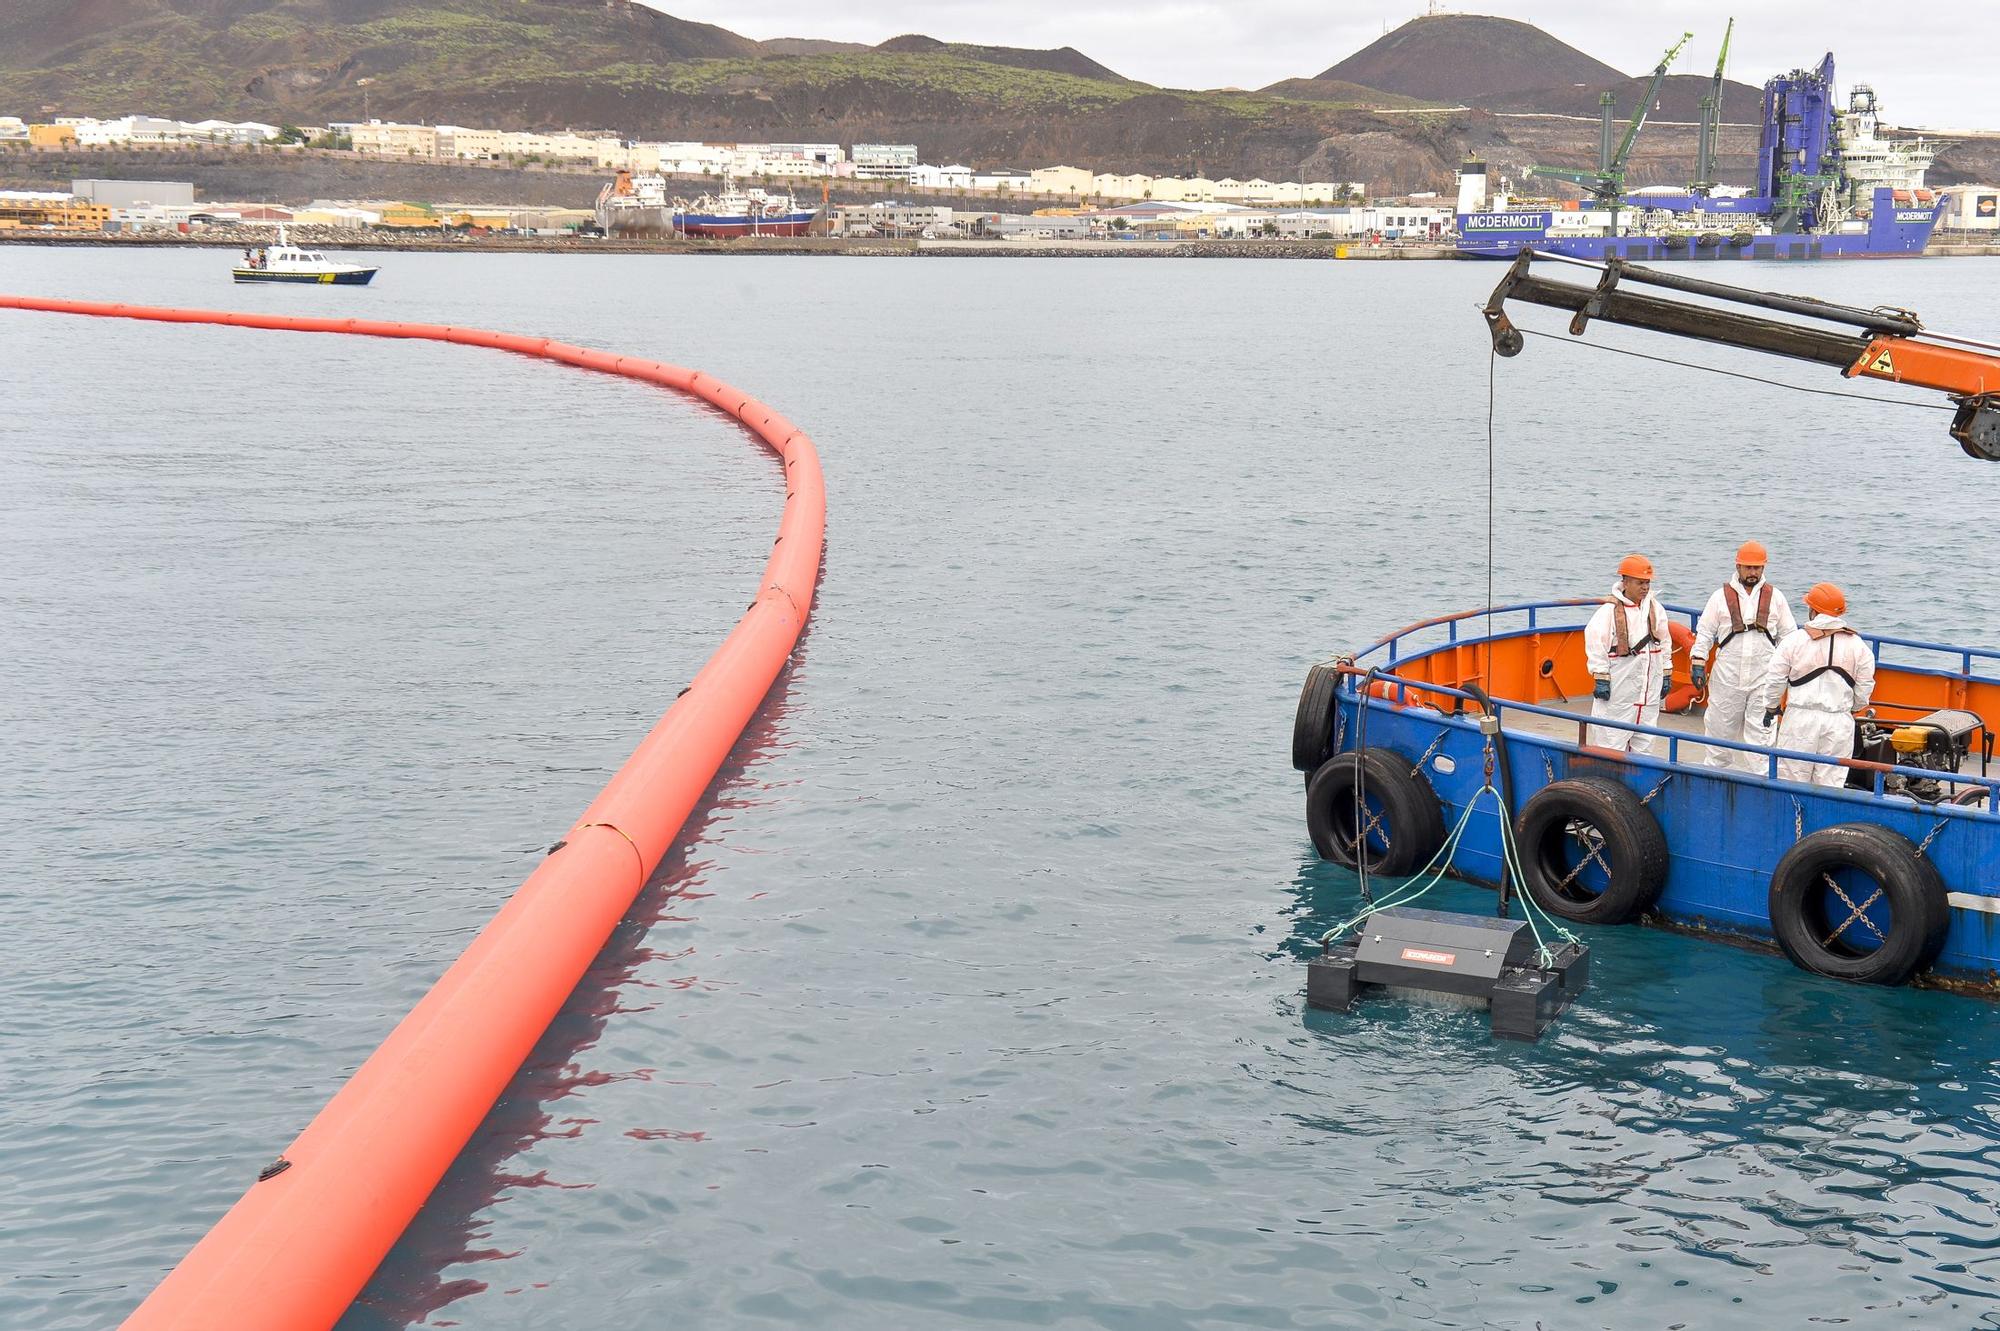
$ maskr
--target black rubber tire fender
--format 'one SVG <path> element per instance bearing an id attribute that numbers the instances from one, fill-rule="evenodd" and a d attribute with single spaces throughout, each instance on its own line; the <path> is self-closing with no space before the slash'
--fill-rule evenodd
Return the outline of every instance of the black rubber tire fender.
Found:
<path id="1" fill-rule="evenodd" d="M 1637 919 L 1655 904 L 1664 885 L 1669 856 L 1664 832 L 1638 795 L 1614 778 L 1582 775 L 1547 784 L 1526 802 L 1516 819 L 1515 833 L 1524 887 L 1537 905 L 1552 915 L 1589 924 L 1617 925 Z M 1577 887 L 1563 847 L 1579 825 L 1591 829 L 1597 858 L 1606 866 L 1606 887 L 1599 894 Z"/>
<path id="2" fill-rule="evenodd" d="M 1951 920 L 1947 891 L 1937 867 L 1907 837 L 1874 823 L 1848 823 L 1817 830 L 1796 841 L 1774 868 L 1767 904 L 1775 936 L 1786 956 L 1802 969 L 1841 980 L 1898 986 L 1931 964 L 1942 949 Z M 1827 921 L 1823 873 L 1850 868 L 1873 882 L 1889 908 L 1888 934 L 1878 947 L 1866 952 L 1840 945 L 1836 923 Z"/>
<path id="3" fill-rule="evenodd" d="M 1336 691 L 1341 675 L 1327 664 L 1321 663 L 1310 667 L 1299 697 L 1292 744 L 1292 763 L 1295 769 L 1309 775 L 1317 770 L 1331 753 L 1336 709 Z"/>
<path id="4" fill-rule="evenodd" d="M 1431 785 L 1410 759 L 1390 749 L 1373 747 L 1358 755 L 1352 751 L 1337 754 L 1318 767 L 1307 786 L 1307 828 L 1320 857 L 1349 868 L 1358 867 L 1353 835 L 1356 780 L 1360 780 L 1368 800 L 1378 809 L 1389 844 L 1385 850 L 1369 846 L 1368 871 L 1398 878 L 1418 872 L 1434 857 L 1444 840 L 1443 808 Z"/>

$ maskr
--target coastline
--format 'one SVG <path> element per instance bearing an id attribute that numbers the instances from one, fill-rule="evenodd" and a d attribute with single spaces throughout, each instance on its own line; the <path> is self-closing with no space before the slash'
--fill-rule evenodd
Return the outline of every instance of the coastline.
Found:
<path id="1" fill-rule="evenodd" d="M 292 228 L 295 243 L 321 250 L 430 253 L 501 253 L 710 255 L 725 254 L 873 257 L 1196 258 L 1402 260 L 1454 260 L 1460 256 L 1446 245 L 1352 245 L 1341 242 L 1272 239 L 1183 241 L 1039 240 L 841 238 L 821 236 L 754 238 L 709 241 L 665 238 L 654 240 L 580 238 L 569 236 L 449 236 L 371 232 L 364 238 L 324 235 Z M 233 228 L 225 235 L 185 235 L 177 233 L 65 234 L 0 231 L 0 243 L 68 247 L 237 249 L 275 242 L 275 232 Z"/>
<path id="2" fill-rule="evenodd" d="M 847 238 L 822 236 L 751 238 L 725 240 L 580 238 L 571 236 L 436 235 L 369 232 L 365 238 L 307 233 L 292 229 L 297 242 L 317 250 L 411 253 L 622 255 L 773 255 L 834 257 L 1204 259 L 1299 259 L 1353 261 L 1429 261 L 1465 259 L 1450 245 L 1392 244 L 1373 246 L 1323 240 L 1251 239 L 1176 241 L 937 239 Z M 182 235 L 178 233 L 70 234 L 0 230 L 0 244 L 63 247 L 188 248 L 225 251 L 274 242 L 275 232 L 233 228 L 225 234 Z M 2000 243 L 1934 242 L 1923 254 L 1895 258 L 2000 257 Z"/>

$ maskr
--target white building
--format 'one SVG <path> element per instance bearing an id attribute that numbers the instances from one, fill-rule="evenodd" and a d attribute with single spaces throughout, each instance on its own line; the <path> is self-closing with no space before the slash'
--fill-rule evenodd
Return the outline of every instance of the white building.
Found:
<path id="1" fill-rule="evenodd" d="M 1126 174 L 1100 173 L 1092 177 L 1091 190 L 1099 199 L 1138 201 L 1151 197 L 1154 180 L 1150 176 L 1139 174 Z"/>
<path id="2" fill-rule="evenodd" d="M 23 141 L 29 138 L 25 122 L 18 117 L 0 116 L 0 141 Z"/>
<path id="3" fill-rule="evenodd" d="M 438 154 L 438 132 L 437 127 L 372 120 L 366 124 L 356 124 L 350 128 L 349 135 L 353 151 L 367 155 L 398 157 L 435 158 Z"/>
<path id="4" fill-rule="evenodd" d="M 503 156 L 507 132 L 501 130 L 444 125 L 436 126 L 436 150 L 439 156 L 464 160 L 496 160 Z"/>
<path id="5" fill-rule="evenodd" d="M 1028 188 L 1031 193 L 1056 197 L 1083 198 L 1091 193 L 1095 178 L 1088 170 L 1067 166 L 1038 168 L 1031 173 Z"/>
<path id="6" fill-rule="evenodd" d="M 733 153 L 733 148 L 699 142 L 674 141 L 647 145 L 658 149 L 661 173 L 668 175 L 720 175 L 729 169 Z"/>
<path id="7" fill-rule="evenodd" d="M 874 144 L 856 143 L 853 148 L 852 159 L 856 176 L 863 178 L 908 180 L 918 163 L 917 147 L 910 144 Z"/>
<path id="8" fill-rule="evenodd" d="M 258 122 L 230 122 L 210 119 L 183 126 L 184 141 L 208 142 L 237 145 L 249 145 L 267 142 L 277 137 L 280 132 L 278 127 Z"/>
<path id="9" fill-rule="evenodd" d="M 1937 225 L 1945 229 L 1993 232 L 2000 231 L 2000 186 L 1974 184 L 1950 187 L 1941 191 L 1944 210 Z"/>
<path id="10" fill-rule="evenodd" d="M 839 205 L 833 208 L 831 220 L 835 234 L 850 235 L 911 236 L 919 235 L 927 237 L 942 234 L 954 226 L 954 211 L 950 207 L 878 202 L 865 205 Z"/>
<path id="11" fill-rule="evenodd" d="M 1184 179 L 1168 177 L 1154 179 L 1152 198 L 1159 201 L 1196 202 L 1213 202 L 1218 200 L 1217 186 L 1219 182 L 1201 177 Z"/>
<path id="12" fill-rule="evenodd" d="M 1027 190 L 1030 183 L 1030 173 L 1011 169 L 996 169 L 988 171 L 974 173 L 971 178 L 971 187 L 976 191 L 1021 193 Z"/>
<path id="13" fill-rule="evenodd" d="M 910 179 L 912 186 L 917 188 L 942 191 L 950 190 L 969 191 L 973 188 L 973 174 L 970 168 L 962 165 L 937 166 L 920 164 L 913 169 Z"/>
<path id="14" fill-rule="evenodd" d="M 840 145 L 832 143 L 771 143 L 758 145 L 737 145 L 741 147 L 755 146 L 759 149 L 767 165 L 773 162 L 795 162 L 818 166 L 825 169 L 809 174 L 832 175 L 831 168 L 845 161 L 845 155 Z"/>
<path id="15" fill-rule="evenodd" d="M 1452 211 L 1432 204 L 1386 203 L 1359 210 L 1367 219 L 1368 229 L 1390 239 L 1441 237 L 1455 229 Z"/>

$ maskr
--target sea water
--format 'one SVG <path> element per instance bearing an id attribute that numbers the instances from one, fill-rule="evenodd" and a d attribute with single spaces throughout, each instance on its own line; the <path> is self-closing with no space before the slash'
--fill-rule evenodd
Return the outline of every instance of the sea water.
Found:
<path id="1" fill-rule="evenodd" d="M 1497 597 L 1598 595 L 1627 550 L 1650 553 L 1668 599 L 1698 602 L 1755 536 L 1785 589 L 1838 580 L 1865 630 L 2000 644 L 1990 561 L 2000 473 L 1961 456 L 1939 411 L 1813 396 L 1594 350 L 1606 343 L 1834 390 L 1896 395 L 1828 372 L 1601 328 L 1493 365 L 1476 307 L 1501 270 L 1476 264 L 391 255 L 369 289 L 232 288 L 226 251 L 0 248 L 0 290 L 92 299 L 437 321 L 525 332 L 703 368 L 788 413 L 818 441 L 830 489 L 825 579 L 806 639 L 709 799 L 540 1047 L 345 1321 L 344 1331 L 404 1327 L 1703 1327 L 2000 1323 L 1997 1009 L 1973 998 L 1832 984 L 1763 953 L 1641 928 L 1591 930 L 1593 986 L 1539 1046 L 1495 1045 L 1479 1014 L 1386 998 L 1345 1017 L 1302 1010 L 1303 958 L 1357 904 L 1353 878 L 1313 856 L 1288 751 L 1295 692 L 1310 661 L 1486 598 L 1490 371 Z M 0 900 L 0 1325 L 104 1327 L 131 1309 L 318 1109 L 535 865 L 749 602 L 783 499 L 776 463 L 724 419 L 663 389 L 471 348 L 0 312 L 0 790 L 10 869 Z M 1995 338 L 2000 262 L 1718 268 L 1721 278 L 1919 311 L 1935 326 Z M 1428 903 L 1485 910 L 1491 897 L 1453 886 Z"/>

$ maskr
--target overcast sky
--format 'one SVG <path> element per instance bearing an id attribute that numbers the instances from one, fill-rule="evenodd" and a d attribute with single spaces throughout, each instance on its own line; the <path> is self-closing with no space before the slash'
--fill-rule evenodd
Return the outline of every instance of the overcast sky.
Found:
<path id="1" fill-rule="evenodd" d="M 947 40 L 1032 47 L 1072 46 L 1127 76 L 1173 88 L 1259 87 L 1283 78 L 1314 75 L 1426 8 L 1419 0 L 986 0 L 646 0 L 679 17 L 718 24 L 755 39 L 797 35 L 873 43 L 911 31 Z M 1729 61 L 1729 76 L 1751 84 L 1834 51 L 1842 90 L 1855 81 L 1873 83 L 1890 123 L 1936 127 L 2000 127 L 2000 81 L 1991 74 L 1992 53 L 2000 43 L 2000 2 L 1992 0 L 1902 0 L 1894 4 L 1838 3 L 1834 0 L 1681 0 L 1663 16 L 1635 13 L 1642 7 L 1595 0 L 1507 0 L 1460 11 L 1496 14 L 1528 22 L 1629 74 L 1648 72 L 1683 29 L 1696 34 L 1674 73 L 1711 72 L 1727 17 L 1739 19 Z"/>

